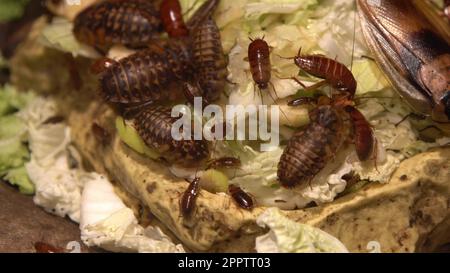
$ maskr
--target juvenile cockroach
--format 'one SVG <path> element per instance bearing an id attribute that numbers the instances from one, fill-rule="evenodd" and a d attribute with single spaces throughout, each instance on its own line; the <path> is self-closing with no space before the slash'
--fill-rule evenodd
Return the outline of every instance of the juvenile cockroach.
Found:
<path id="1" fill-rule="evenodd" d="M 193 63 L 195 64 L 196 74 L 193 80 L 193 84 L 188 85 L 189 88 L 194 89 L 194 91 L 185 88 L 185 93 L 191 93 L 202 94 L 202 96 L 207 103 L 211 103 L 219 99 L 226 86 L 227 74 L 227 61 L 223 49 L 219 30 L 216 24 L 212 18 L 208 18 L 207 20 L 200 24 L 193 34 L 192 50 L 193 54 Z M 187 96 L 188 100 L 194 96 Z"/>
<path id="2" fill-rule="evenodd" d="M 177 119 L 171 116 L 171 108 L 167 107 L 154 105 L 147 108 L 138 114 L 135 119 L 135 125 L 139 134 L 147 145 L 158 152 L 171 163 L 176 163 L 185 166 L 195 166 L 201 164 L 202 161 L 206 160 L 209 155 L 209 150 L 208 143 L 204 140 L 193 140 L 194 136 L 192 135 L 191 140 L 174 140 L 172 136 L 172 128 Z"/>
<path id="3" fill-rule="evenodd" d="M 114 103 L 131 104 L 138 104 L 162 101 L 174 98 L 177 95 L 171 90 L 180 86 L 183 79 L 189 78 L 192 72 L 192 67 L 190 50 L 186 44 L 177 40 L 171 40 L 167 41 L 162 41 L 121 60 L 117 61 L 108 59 L 99 61 L 92 69 L 100 73 L 100 88 L 102 95 L 106 101 Z M 102 70 L 101 64 L 105 65 Z"/>
<path id="4" fill-rule="evenodd" d="M 183 194 L 181 199 L 180 200 L 180 211 L 183 216 L 187 218 L 191 216 L 195 208 L 197 198 L 199 193 L 201 189 L 200 184 L 200 178 L 196 177 L 189 185 L 186 190 Z"/>
<path id="5" fill-rule="evenodd" d="M 352 73 L 345 65 L 327 57 L 322 55 L 301 55 L 301 47 L 298 53 L 293 59 L 296 65 L 301 69 L 307 73 L 324 80 L 312 86 L 307 87 L 299 80 L 294 77 L 294 80 L 306 89 L 310 90 L 314 90 L 321 86 L 327 84 L 337 90 L 347 92 L 352 100 L 357 88 L 357 83 Z"/>
<path id="6" fill-rule="evenodd" d="M 160 7 L 160 16 L 165 30 L 171 38 L 187 37 L 189 35 L 189 31 L 185 23 L 183 18 L 182 9 L 179 0 L 163 0 Z"/>
<path id="7" fill-rule="evenodd" d="M 249 210 L 253 209 L 254 205 L 254 203 L 253 198 L 239 187 L 239 186 L 231 184 L 228 189 L 229 192 L 234 201 L 242 208 Z"/>
<path id="8" fill-rule="evenodd" d="M 278 167 L 278 178 L 281 185 L 287 188 L 292 188 L 312 180 L 336 155 L 339 151 L 350 139 L 354 139 L 355 146 L 359 159 L 362 161 L 368 160 L 374 151 L 374 137 L 370 124 L 358 110 L 352 106 L 352 102 L 344 96 L 331 100 L 331 104 L 328 98 L 323 106 L 319 100 L 319 106 L 312 110 L 310 114 L 311 122 L 306 129 L 298 132 L 291 138 L 281 157 Z"/>
<path id="9" fill-rule="evenodd" d="M 76 17 L 74 23 L 74 33 L 76 38 L 81 42 L 97 48 L 104 51 L 116 44 L 120 44 L 135 48 L 142 47 L 146 45 L 153 39 L 160 35 L 162 31 L 162 24 L 157 9 L 152 1 L 142 0 L 106 0 L 92 5 L 87 8 Z"/>
<path id="10" fill-rule="evenodd" d="M 269 46 L 263 37 L 262 39 L 259 38 L 254 40 L 250 38 L 251 42 L 248 48 L 248 60 L 250 65 L 250 69 L 253 79 L 260 90 L 268 89 L 268 85 L 271 79 L 271 73 L 270 50 Z"/>

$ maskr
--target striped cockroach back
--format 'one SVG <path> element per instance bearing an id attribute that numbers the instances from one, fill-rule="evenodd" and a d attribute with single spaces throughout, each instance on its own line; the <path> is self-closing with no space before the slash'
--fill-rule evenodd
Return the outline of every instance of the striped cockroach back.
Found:
<path id="1" fill-rule="evenodd" d="M 172 136 L 172 127 L 178 118 L 171 117 L 171 108 L 162 106 L 150 106 L 135 117 L 135 125 L 138 132 L 147 145 L 158 152 L 166 159 L 170 162 L 180 164 L 186 166 L 198 166 L 209 157 L 209 147 L 206 140 L 194 140 L 193 135 L 191 140 L 174 140 Z"/>
<path id="2" fill-rule="evenodd" d="M 88 7 L 75 18 L 74 25 L 74 33 L 76 38 L 81 42 L 97 48 L 103 51 L 116 44 L 121 44 L 135 48 L 145 46 L 151 40 L 159 36 L 162 31 L 162 25 L 157 8 L 152 1 L 144 0 L 105 0 Z"/>
<path id="3" fill-rule="evenodd" d="M 193 35 L 192 49 L 193 51 L 193 58 L 197 74 L 195 78 L 198 82 L 198 84 L 206 101 L 210 103 L 217 100 L 223 92 L 226 85 L 227 73 L 227 62 L 222 45 L 220 32 L 215 22 L 211 17 L 197 27 Z"/>
<path id="4" fill-rule="evenodd" d="M 106 101 L 114 103 L 131 104 L 149 102 L 164 101 L 175 97 L 174 88 L 181 86 L 181 81 L 192 73 L 190 52 L 184 43 L 176 40 L 171 40 L 167 41 L 160 41 L 147 49 L 139 51 L 131 56 L 112 63 L 101 75 L 100 80 L 101 92 Z"/>

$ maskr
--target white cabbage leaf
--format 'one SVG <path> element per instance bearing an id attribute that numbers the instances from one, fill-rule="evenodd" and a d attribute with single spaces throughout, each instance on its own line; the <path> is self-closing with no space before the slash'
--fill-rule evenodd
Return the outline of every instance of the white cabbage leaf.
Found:
<path id="1" fill-rule="evenodd" d="M 275 208 L 270 208 L 263 213 L 257 220 L 257 224 L 262 227 L 266 227 L 270 228 L 270 232 L 262 236 L 256 238 L 256 249 L 258 253 L 348 253 L 347 248 L 338 239 L 327 233 L 317 228 L 305 224 L 297 223 L 282 215 L 281 211 Z"/>

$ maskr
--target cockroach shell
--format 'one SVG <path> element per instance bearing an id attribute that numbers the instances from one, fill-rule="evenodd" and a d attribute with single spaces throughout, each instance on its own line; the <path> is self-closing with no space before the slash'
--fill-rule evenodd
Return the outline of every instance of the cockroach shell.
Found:
<path id="1" fill-rule="evenodd" d="M 152 39 L 158 36 L 162 30 L 162 26 L 158 11 L 155 6 L 151 1 L 143 0 L 106 0 L 90 6 L 83 11 L 75 18 L 74 25 L 74 34 L 78 41 L 103 50 L 106 50 L 114 44 L 121 44 L 135 48 L 145 46 Z"/>
<path id="2" fill-rule="evenodd" d="M 172 111 L 170 108 L 162 106 L 151 106 L 136 116 L 135 121 L 136 128 L 139 134 L 147 145 L 151 148 L 157 151 L 166 159 L 171 162 L 186 166 L 192 166 L 199 165 L 206 160 L 209 155 L 209 148 L 208 143 L 204 140 L 194 140 L 193 134 L 191 140 L 176 140 L 172 138 L 172 127 L 176 120 L 177 119 L 170 116 Z"/>

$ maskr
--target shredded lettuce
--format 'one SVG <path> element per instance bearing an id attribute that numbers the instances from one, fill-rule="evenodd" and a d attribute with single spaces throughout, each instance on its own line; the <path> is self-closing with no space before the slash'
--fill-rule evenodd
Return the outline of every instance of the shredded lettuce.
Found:
<path id="1" fill-rule="evenodd" d="M 73 27 L 73 23 L 66 19 L 61 17 L 57 17 L 53 19 L 52 23 L 46 26 L 43 30 L 39 39 L 42 44 L 48 47 L 53 48 L 60 51 L 72 53 L 74 57 L 78 56 L 82 56 L 95 59 L 99 57 L 99 54 L 92 48 L 86 45 L 79 43 L 76 39 L 72 31 Z"/>
<path id="2" fill-rule="evenodd" d="M 30 0 L 4 0 L 0 1 L 0 23 L 4 23 L 22 17 L 22 16 L 29 1 Z"/>
<path id="3" fill-rule="evenodd" d="M 31 194 L 35 191 L 33 185 L 29 180 L 24 169 L 24 164 L 30 160 L 30 153 L 25 142 L 26 140 L 27 130 L 26 126 L 22 121 L 17 114 L 17 111 L 23 108 L 27 104 L 31 97 L 28 93 L 22 93 L 18 92 L 12 87 L 8 85 L 0 89 L 0 178 L 7 181 L 13 185 L 17 186 L 22 193 L 27 194 Z"/>
<path id="4" fill-rule="evenodd" d="M 89 174 L 83 191 L 81 207 L 81 222 L 80 226 L 82 239 L 85 244 L 89 246 L 98 246 L 110 251 L 121 252 L 172 253 L 179 253 L 185 251 L 181 245 L 176 245 L 158 228 L 150 226 L 144 229 L 138 222 L 132 210 L 126 207 L 120 198 L 115 194 L 114 189 L 110 182 L 104 177 L 97 174 Z"/>
<path id="5" fill-rule="evenodd" d="M 22 194 L 29 195 L 31 195 L 35 193 L 35 189 L 34 185 L 30 180 L 27 172 L 25 167 L 24 166 L 13 169 L 10 169 L 6 175 L 5 175 L 4 179 L 13 185 L 17 186 Z"/>
<path id="6" fill-rule="evenodd" d="M 265 211 L 257 220 L 257 224 L 262 227 L 266 227 L 270 228 L 270 232 L 268 234 L 261 236 L 256 239 L 256 249 L 258 253 L 348 253 L 347 249 L 338 239 L 319 229 L 311 226 L 295 222 L 282 215 L 280 211 L 274 207 Z"/>

